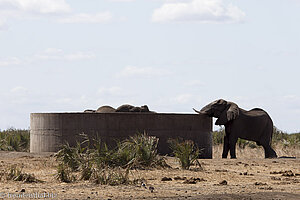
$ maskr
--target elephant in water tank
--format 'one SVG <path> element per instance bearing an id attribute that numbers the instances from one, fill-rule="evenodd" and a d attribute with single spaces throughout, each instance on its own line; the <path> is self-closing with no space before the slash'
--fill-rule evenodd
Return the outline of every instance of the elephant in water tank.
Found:
<path id="1" fill-rule="evenodd" d="M 83 111 L 85 112 L 83 113 L 95 113 L 96 111 L 97 110 L 88 109 Z"/>
<path id="2" fill-rule="evenodd" d="M 231 158 L 236 158 L 236 153 L 235 148 L 238 138 L 254 141 L 259 145 L 263 146 L 265 153 L 265 158 L 276 158 L 277 156 L 276 152 L 272 148 L 271 146 L 273 130 L 273 124 L 272 120 L 266 111 L 262 110 L 264 109 L 257 108 L 247 111 L 238 107 L 238 105 L 232 102 L 230 102 L 220 99 L 211 103 L 204 107 L 200 111 L 194 110 L 195 112 L 209 116 L 217 118 L 216 125 L 224 125 L 225 127 L 224 147 L 223 148 L 222 158 L 227 158 L 229 150 Z"/>
<path id="3" fill-rule="evenodd" d="M 116 111 L 116 109 L 110 106 L 109 106 L 105 105 L 107 106 L 102 106 L 97 109 L 96 112 L 99 113 L 112 113 Z"/>
<path id="4" fill-rule="evenodd" d="M 119 106 L 116 110 L 116 112 L 150 112 L 150 111 L 147 105 L 141 106 L 142 107 L 137 107 L 127 104 L 126 104 Z"/>

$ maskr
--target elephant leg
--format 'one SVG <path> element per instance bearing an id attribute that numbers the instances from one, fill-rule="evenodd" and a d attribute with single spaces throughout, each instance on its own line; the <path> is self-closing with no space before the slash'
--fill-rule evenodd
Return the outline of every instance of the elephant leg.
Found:
<path id="1" fill-rule="evenodd" d="M 272 147 L 270 145 L 270 158 L 277 158 L 278 157 L 276 153 Z"/>
<path id="2" fill-rule="evenodd" d="M 267 146 L 263 145 L 264 150 L 265 154 L 265 158 L 269 158 L 269 151 Z"/>
<path id="3" fill-rule="evenodd" d="M 226 134 L 224 138 L 223 149 L 222 158 L 227 158 L 229 150 L 229 138 Z"/>
<path id="4" fill-rule="evenodd" d="M 262 142 L 262 145 L 264 149 L 265 153 L 265 158 L 277 158 L 277 154 L 276 153 L 272 148 L 268 142 Z"/>
<path id="5" fill-rule="evenodd" d="M 231 159 L 235 159 L 236 157 L 236 143 L 238 138 L 232 137 L 229 138 L 229 143 L 230 155 Z"/>

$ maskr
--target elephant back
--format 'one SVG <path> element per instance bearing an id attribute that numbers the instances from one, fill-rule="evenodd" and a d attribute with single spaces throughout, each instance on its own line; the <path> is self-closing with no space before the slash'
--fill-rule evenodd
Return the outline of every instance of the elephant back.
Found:
<path id="1" fill-rule="evenodd" d="M 103 106 L 99 107 L 96 111 L 98 113 L 112 113 L 116 111 L 116 109 L 110 106 Z"/>
<path id="2" fill-rule="evenodd" d="M 116 112 L 132 112 L 132 111 L 135 107 L 131 105 L 127 104 L 126 104 L 119 106 L 116 110 Z"/>

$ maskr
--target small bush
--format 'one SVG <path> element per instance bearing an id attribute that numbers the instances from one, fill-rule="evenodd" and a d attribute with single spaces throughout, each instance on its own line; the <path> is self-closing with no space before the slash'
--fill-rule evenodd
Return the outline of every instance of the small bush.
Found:
<path id="1" fill-rule="evenodd" d="M 88 162 L 84 164 L 83 165 L 81 169 L 81 178 L 79 179 L 84 180 L 88 180 L 90 179 L 93 172 L 93 166 L 92 162 Z"/>
<path id="2" fill-rule="evenodd" d="M 93 140 L 93 148 L 91 148 L 90 141 L 85 134 L 80 135 L 86 140 L 80 143 L 78 141 L 76 147 L 71 147 L 68 143 L 62 146 L 62 149 L 55 155 L 59 163 L 57 170 L 57 178 L 64 182 L 72 182 L 77 178 L 73 175 L 73 172 L 80 172 L 80 180 L 92 180 L 100 184 L 107 184 L 112 185 L 128 183 L 128 170 L 135 168 L 156 167 L 167 167 L 164 157 L 160 157 L 157 153 L 157 148 L 158 138 L 149 136 L 145 133 L 133 136 L 128 139 L 118 143 L 117 147 L 113 149 L 109 149 L 107 145 L 101 141 L 99 137 Z M 126 169 L 126 174 L 122 169 Z"/>
<path id="3" fill-rule="evenodd" d="M 300 133 L 295 133 L 291 134 L 285 133 L 282 131 L 278 129 L 274 126 L 273 131 L 273 136 L 272 141 L 277 144 L 281 143 L 282 145 L 283 143 L 284 147 L 291 146 L 300 145 Z"/>
<path id="4" fill-rule="evenodd" d="M 35 174 L 30 174 L 22 172 L 22 168 L 20 168 L 15 165 L 14 165 L 9 168 L 9 172 L 3 174 L 6 178 L 6 180 L 21 181 L 23 181 L 25 183 L 41 182 L 41 181 L 37 179 L 34 175 Z"/>
<path id="5" fill-rule="evenodd" d="M 175 139 L 171 139 L 167 142 L 169 143 L 175 157 L 178 158 L 179 161 L 182 169 L 189 169 L 191 165 L 196 163 L 197 164 L 200 166 L 201 166 L 197 159 L 198 158 L 200 154 L 200 150 L 195 146 L 194 142 L 189 140 Z"/>
<path id="6" fill-rule="evenodd" d="M 24 151 L 29 152 L 30 136 L 29 130 L 24 130 L 20 129 L 10 128 L 10 129 L 2 131 L 0 131 L 0 150 L 9 151 Z"/>
<path id="7" fill-rule="evenodd" d="M 138 134 L 129 138 L 121 143 L 117 151 L 117 154 L 120 155 L 121 160 L 124 161 L 128 162 L 126 166 L 131 166 L 131 168 L 155 167 L 159 166 L 160 167 L 165 167 L 166 165 L 164 158 L 159 156 L 157 152 L 157 147 L 159 139 L 158 138 L 153 136 L 149 136 L 145 133 L 141 134 Z"/>
<path id="8" fill-rule="evenodd" d="M 213 131 L 212 134 L 213 145 L 216 145 L 223 144 L 224 140 L 225 133 L 225 129 L 223 128 L 220 129 L 216 131 Z"/>
<path id="9" fill-rule="evenodd" d="M 285 147 L 292 146 L 299 146 L 300 144 L 300 133 L 295 133 L 291 134 L 285 133 L 274 126 L 273 128 L 272 143 L 275 144 L 281 144 Z M 224 140 L 225 133 L 225 129 L 223 128 L 219 129 L 219 130 L 212 132 L 213 144 L 214 145 L 216 145 L 223 144 Z M 244 148 L 248 146 L 251 148 L 257 148 L 258 146 L 256 143 L 256 142 L 251 141 L 242 139 L 238 139 L 237 143 L 240 148 Z"/>
<path id="10" fill-rule="evenodd" d="M 257 148 L 258 146 L 255 142 L 242 139 L 239 138 L 237 141 L 237 144 L 240 148 L 245 149 L 246 146 L 249 146 L 251 148 Z"/>
<path id="11" fill-rule="evenodd" d="M 77 146 L 75 148 L 71 147 L 70 146 L 67 142 L 66 144 L 62 146 L 61 151 L 60 149 L 56 155 L 57 159 L 63 163 L 67 166 L 73 171 L 77 171 L 79 169 L 80 163 L 80 156 L 79 154 L 80 150 L 79 150 L 81 147 L 80 148 L 78 143 Z"/>
<path id="12" fill-rule="evenodd" d="M 104 185 L 111 185 L 111 186 L 128 184 L 130 183 L 129 176 L 129 170 L 128 168 L 124 170 L 125 169 L 119 168 L 111 168 L 107 167 L 109 168 L 99 169 L 95 169 L 92 174 L 91 179 L 94 183 Z"/>
<path id="13" fill-rule="evenodd" d="M 66 166 L 64 163 L 60 163 L 57 168 L 57 172 L 56 177 L 59 181 L 63 182 L 68 183 L 74 182 L 76 179 L 75 175 L 72 174 L 72 169 L 71 171 L 70 167 Z"/>

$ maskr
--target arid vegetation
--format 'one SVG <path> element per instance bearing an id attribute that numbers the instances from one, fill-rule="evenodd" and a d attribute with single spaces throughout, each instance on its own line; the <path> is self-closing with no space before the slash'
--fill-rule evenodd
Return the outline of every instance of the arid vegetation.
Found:
<path id="1" fill-rule="evenodd" d="M 200 163 L 197 160 L 201 152 L 201 150 L 195 145 L 193 141 L 180 139 L 179 138 L 177 139 L 171 139 L 169 140 L 170 148 L 172 149 L 173 153 L 173 154 L 178 160 L 182 169 L 186 169 L 186 170 L 190 169 L 191 165 L 198 164 L 199 167 L 201 167 Z"/>
<path id="2" fill-rule="evenodd" d="M 163 168 L 168 166 L 165 161 L 165 157 L 158 155 L 157 150 L 158 138 L 143 133 L 132 136 L 125 140 L 118 143 L 117 148 L 109 149 L 107 145 L 101 141 L 101 139 L 97 138 L 92 141 L 85 135 L 81 135 L 84 139 L 82 143 L 78 142 L 75 147 L 71 147 L 67 144 L 63 145 L 62 149 L 56 154 L 57 161 L 59 162 L 57 172 L 57 179 L 63 182 L 72 182 L 78 179 L 83 180 L 89 180 L 98 184 L 118 185 L 131 183 L 128 177 L 129 170 L 135 169 Z"/>
<path id="3" fill-rule="evenodd" d="M 299 159 L 264 159 L 262 148 L 248 141 L 239 141 L 237 148 L 237 159 L 221 159 L 223 130 L 213 133 L 214 144 L 213 149 L 213 159 L 196 159 L 197 155 L 202 152 L 192 142 L 179 139 L 170 142 L 174 157 L 165 157 L 157 155 L 157 146 L 158 138 L 150 136 L 144 133 L 136 135 L 118 143 L 117 147 L 110 149 L 100 138 L 84 139 L 74 147 L 65 144 L 58 153 L 40 155 L 23 152 L 16 152 L 15 150 L 27 149 L 23 146 L 29 138 L 29 132 L 12 129 L 8 131 L 1 131 L 1 148 L 9 151 L 0 151 L 0 184 L 2 194 L 48 193 L 55 196 L 59 199 L 166 199 L 174 198 L 179 199 L 222 199 L 226 198 L 237 199 L 275 199 L 300 199 L 299 191 L 300 177 Z M 299 134 L 286 134 L 274 128 L 273 144 L 279 156 L 300 156 Z M 13 143 L 13 138 L 17 138 Z"/>
<path id="4" fill-rule="evenodd" d="M 30 136 L 29 130 L 24 129 L 20 129 L 10 128 L 9 129 L 1 131 L 0 132 L 0 150 L 7 151 L 20 151 L 29 152 Z"/>
<path id="5" fill-rule="evenodd" d="M 99 138 L 89 139 L 82 135 L 84 139 L 73 147 L 67 144 L 63 145 L 59 153 L 40 155 L 14 151 L 18 149 L 25 149 L 23 145 L 29 136 L 29 132 L 12 129 L 8 131 L 1 131 L 1 145 L 6 144 L 0 148 L 12 151 L 0 151 L 0 185 L 3 194 L 16 193 L 25 193 L 46 192 L 55 194 L 60 199 L 154 199 L 152 198 L 163 199 L 173 198 L 180 199 L 223 199 L 229 195 L 233 199 L 247 199 L 252 198 L 256 199 L 267 198 L 296 199 L 300 197 L 299 189 L 300 177 L 299 159 L 264 159 L 262 148 L 251 142 L 240 140 L 237 147 L 237 159 L 221 159 L 223 130 L 218 131 L 213 133 L 213 159 L 196 159 L 201 152 L 192 142 L 181 139 L 171 140 L 169 144 L 173 152 L 174 157 L 166 157 L 158 155 L 156 150 L 158 138 L 150 136 L 145 133 L 138 134 L 118 143 L 115 148 L 110 148 Z M 286 134 L 274 128 L 273 144 L 279 156 L 300 156 L 299 134 Z M 13 142 L 13 137 L 17 140 Z"/>
<path id="6" fill-rule="evenodd" d="M 12 127 L 6 130 L 0 130 L 0 150 L 7 151 L 19 151 L 28 152 L 29 150 L 30 137 L 30 133 L 28 129 L 16 129 Z M 290 134 L 282 131 L 274 127 L 272 142 L 273 145 L 281 145 L 285 147 L 292 146 L 300 146 L 300 133 L 292 133 Z M 218 145 L 223 144 L 223 138 L 226 131 L 222 128 L 213 132 L 213 145 Z M 252 148 L 256 148 L 259 146 L 255 142 L 239 139 L 236 145 L 241 148 L 249 147 Z M 103 151 L 106 148 L 102 148 Z M 127 147 L 129 144 L 127 142 Z"/>
<path id="7" fill-rule="evenodd" d="M 300 133 L 296 133 L 290 134 L 284 132 L 274 127 L 273 129 L 273 133 L 272 144 L 275 145 L 282 145 L 287 147 L 290 146 L 300 146 Z M 223 140 L 225 133 L 225 132 L 224 128 L 222 128 L 218 130 L 213 132 L 213 145 L 218 145 L 223 144 Z M 241 148 L 249 147 L 252 148 L 256 148 L 259 146 L 254 142 L 242 139 L 238 139 L 237 146 Z"/>

